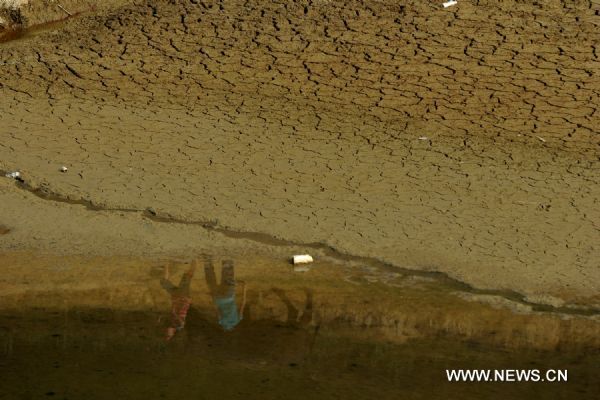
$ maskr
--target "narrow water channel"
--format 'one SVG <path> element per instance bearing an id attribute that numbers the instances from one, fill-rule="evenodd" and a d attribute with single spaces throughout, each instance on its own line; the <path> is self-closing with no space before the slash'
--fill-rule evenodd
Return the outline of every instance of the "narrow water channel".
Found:
<path id="1" fill-rule="evenodd" d="M 76 13 L 61 19 L 38 24 L 27 27 L 17 27 L 5 29 L 0 29 L 0 44 L 17 40 L 21 40 L 58 30 L 63 27 L 72 18 L 80 17 L 84 13 Z"/>

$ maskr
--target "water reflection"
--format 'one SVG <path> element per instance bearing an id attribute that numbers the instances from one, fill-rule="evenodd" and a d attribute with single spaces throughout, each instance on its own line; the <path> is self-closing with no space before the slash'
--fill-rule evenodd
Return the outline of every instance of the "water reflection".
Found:
<path id="1" fill-rule="evenodd" d="M 288 326 L 301 327 L 305 327 L 309 325 L 313 318 L 313 290 L 306 288 L 303 289 L 306 295 L 306 299 L 303 312 L 299 315 L 299 311 L 282 289 L 274 288 L 271 290 L 285 305 L 287 310 L 286 323 Z"/>
<path id="2" fill-rule="evenodd" d="M 216 306 L 218 322 L 225 331 L 231 331 L 240 323 L 243 318 L 246 302 L 247 288 L 244 281 L 240 282 L 242 286 L 242 301 L 238 311 L 236 301 L 236 282 L 235 278 L 234 265 L 232 260 L 225 260 L 222 262 L 220 283 L 218 285 L 213 264 L 212 257 L 208 257 L 205 262 L 204 271 L 205 269 L 205 277 L 208 288 L 214 304 Z"/>
<path id="3" fill-rule="evenodd" d="M 161 280 L 161 285 L 171 295 L 171 322 L 167 330 L 167 341 L 171 339 L 186 326 L 186 334 L 182 341 L 188 349 L 211 353 L 215 357 L 222 358 L 239 357 L 254 363 L 273 363 L 281 365 L 297 365 L 305 361 L 312 351 L 319 329 L 319 323 L 314 317 L 314 290 L 306 287 L 295 290 L 293 295 L 278 287 L 264 288 L 270 279 L 255 282 L 256 290 L 249 286 L 245 280 L 236 279 L 235 263 L 230 258 L 221 261 L 219 278 L 216 272 L 213 257 L 205 256 L 191 262 L 191 266 L 183 273 L 179 285 L 175 286 L 169 279 L 173 265 L 165 267 L 165 275 Z M 197 265 L 204 262 L 205 293 L 199 282 L 192 285 L 194 275 Z M 191 301 L 191 287 L 195 287 L 195 302 Z M 210 298 L 210 307 L 202 300 L 206 297 Z"/>
<path id="4" fill-rule="evenodd" d="M 170 295 L 171 301 L 171 305 L 170 324 L 166 331 L 166 340 L 170 340 L 176 333 L 184 328 L 187 315 L 191 302 L 190 288 L 192 279 L 197 266 L 197 260 L 193 260 L 188 271 L 183 274 L 177 287 L 170 280 L 170 274 L 172 267 L 172 263 L 168 263 L 164 268 L 164 275 L 160 282 L 162 288 Z"/>
<path id="5" fill-rule="evenodd" d="M 52 391 L 59 398 L 303 398 L 387 399 L 410 398 L 443 399 L 451 395 L 467 399 L 537 397 L 543 391 L 547 398 L 594 398 L 600 354 L 600 325 L 594 318 L 522 312 L 467 301 L 433 282 L 413 279 L 384 271 L 323 263 L 300 275 L 282 260 L 223 257 L 216 255 L 178 263 L 135 262 L 54 258 L 0 258 L 0 376 L 0 397 L 8 392 L 7 398 L 39 398 Z M 446 383 L 443 375 L 446 368 L 507 368 L 568 369 L 570 381 L 562 386 L 455 384 Z M 115 376 L 129 388 L 129 395 L 115 394 Z"/>

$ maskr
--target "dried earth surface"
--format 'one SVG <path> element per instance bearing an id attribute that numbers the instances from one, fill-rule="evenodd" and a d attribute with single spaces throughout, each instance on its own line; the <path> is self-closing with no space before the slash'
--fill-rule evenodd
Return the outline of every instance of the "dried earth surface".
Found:
<path id="1" fill-rule="evenodd" d="M 322 243 L 348 254 L 375 258 L 395 265 L 440 271 L 477 287 L 520 291 L 534 301 L 554 303 L 592 301 L 599 295 L 600 184 L 598 151 L 600 142 L 600 6 L 594 1 L 464 1 L 446 10 L 436 1 L 158 1 L 144 0 L 70 19 L 53 29 L 0 45 L 0 169 L 21 171 L 27 187 L 67 199 L 88 201 L 99 209 L 151 210 L 156 216 L 203 223 L 233 231 L 262 233 L 297 243 Z M 0 220 L 11 232 L 2 236 L 3 246 L 27 216 L 28 199 L 15 199 L 15 188 L 3 185 L 1 195 L 10 200 L 20 219 L 0 210 Z M 35 247 L 40 241 L 24 234 L 15 247 Z M 70 243 L 62 242 L 49 247 L 69 250 Z"/>

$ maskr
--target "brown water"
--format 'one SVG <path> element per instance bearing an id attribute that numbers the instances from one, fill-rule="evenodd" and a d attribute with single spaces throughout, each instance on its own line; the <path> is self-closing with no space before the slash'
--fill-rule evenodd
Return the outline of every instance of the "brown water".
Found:
<path id="1" fill-rule="evenodd" d="M 83 13 L 77 13 L 61 19 L 38 24 L 26 28 L 18 27 L 12 29 L 0 30 L 0 43 L 1 43 L 30 38 L 39 35 L 57 30 L 65 26 L 68 21 L 73 18 L 80 17 Z"/>
<path id="2" fill-rule="evenodd" d="M 40 256 L 15 253 L 0 256 L 0 399 L 33 399 L 50 397 L 64 399 L 120 399 L 261 398 L 426 399 L 449 398 L 484 399 L 510 398 L 581 399 L 597 398 L 600 351 L 600 324 L 595 317 L 535 312 L 528 306 L 498 297 L 461 292 L 428 278 L 352 263 L 318 260 L 308 272 L 297 272 L 285 261 L 248 253 L 229 256 L 214 255 L 211 263 L 201 259 L 195 269 L 185 260 L 173 263 L 165 277 L 164 261 Z M 567 369 L 568 382 L 449 383 L 445 369 Z M 192 303 L 183 322 L 172 314 L 181 315 L 189 297 Z"/>

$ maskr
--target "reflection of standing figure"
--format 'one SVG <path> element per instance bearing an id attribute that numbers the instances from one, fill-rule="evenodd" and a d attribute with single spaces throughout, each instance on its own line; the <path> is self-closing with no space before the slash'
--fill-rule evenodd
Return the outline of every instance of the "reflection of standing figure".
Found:
<path id="1" fill-rule="evenodd" d="M 240 322 L 243 318 L 243 312 L 245 307 L 246 297 L 246 287 L 244 282 L 242 282 L 243 288 L 243 298 L 241 307 L 238 312 L 235 296 L 236 296 L 236 283 L 234 275 L 234 268 L 233 261 L 229 260 L 223 261 L 221 271 L 221 280 L 218 286 L 212 260 L 208 259 L 205 264 L 205 276 L 208 287 L 214 303 L 217 309 L 219 324 L 227 331 L 233 330 Z"/>
<path id="2" fill-rule="evenodd" d="M 287 308 L 287 312 L 286 325 L 297 327 L 305 327 L 309 326 L 313 319 L 313 291 L 310 289 L 304 289 L 306 296 L 306 301 L 302 315 L 300 315 L 298 309 L 291 301 L 282 289 L 274 288 L 270 290 L 277 295 Z"/>
<path id="3" fill-rule="evenodd" d="M 170 340 L 176 333 L 184 328 L 185 324 L 185 320 L 191 303 L 190 288 L 191 281 L 197 265 L 197 261 L 193 260 L 189 270 L 183 274 L 178 287 L 169 281 L 170 270 L 170 266 L 168 263 L 165 267 L 165 272 L 164 277 L 161 281 L 161 285 L 171 296 L 171 301 L 172 305 L 171 312 L 171 321 L 166 333 L 166 340 Z"/>

